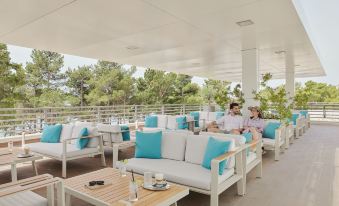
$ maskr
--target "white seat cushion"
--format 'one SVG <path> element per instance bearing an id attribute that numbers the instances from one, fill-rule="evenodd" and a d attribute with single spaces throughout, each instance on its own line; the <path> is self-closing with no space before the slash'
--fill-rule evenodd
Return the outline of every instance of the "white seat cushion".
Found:
<path id="1" fill-rule="evenodd" d="M 161 150 L 162 158 L 177 160 L 182 161 L 184 160 L 185 154 L 186 140 L 188 133 L 186 132 L 182 132 L 168 131 L 162 133 L 162 139 Z"/>
<path id="2" fill-rule="evenodd" d="M 156 127 L 161 128 L 162 128 L 166 129 L 167 125 L 167 119 L 168 119 L 167 115 L 157 115 L 158 119 L 158 123 L 157 121 L 158 126 Z"/>
<path id="3" fill-rule="evenodd" d="M 61 143 L 48 143 L 38 142 L 36 143 L 26 144 L 31 150 L 32 151 L 40 154 L 54 157 L 58 158 L 62 158 L 63 150 L 63 144 Z M 95 153 L 99 151 L 98 150 L 97 148 L 86 148 L 88 147 L 81 149 L 77 148 L 76 145 L 72 144 L 67 144 L 67 157 L 74 157 L 82 155 Z"/>
<path id="4" fill-rule="evenodd" d="M 166 128 L 158 128 L 160 127 L 153 128 L 147 127 L 143 127 L 143 132 L 153 132 L 162 131 L 166 131 Z"/>
<path id="5" fill-rule="evenodd" d="M 173 130 L 178 129 L 178 125 L 176 121 L 177 116 L 176 118 L 176 116 L 168 115 L 167 122 L 167 127 L 168 129 L 172 129 Z"/>
<path id="6" fill-rule="evenodd" d="M 249 164 L 257 158 L 257 156 L 255 152 L 250 151 L 248 156 L 246 158 L 246 164 L 248 165 Z"/>
<path id="7" fill-rule="evenodd" d="M 6 196 L 1 197 L 0 200 L 0 205 L 3 206 L 47 206 L 48 204 L 47 199 L 46 199 L 39 195 L 33 192 L 29 191 L 23 191 L 25 192 L 21 192 Z"/>
<path id="8" fill-rule="evenodd" d="M 169 181 L 180 184 L 202 189 L 206 190 L 210 190 L 211 178 L 211 171 L 205 168 L 200 165 L 188 163 L 189 162 L 180 161 L 165 159 L 153 159 L 137 158 L 133 158 L 128 160 L 127 166 L 127 170 L 132 170 L 137 173 L 142 174 L 147 171 L 163 173 L 165 178 Z M 229 178 L 234 174 L 234 169 L 230 169 L 224 171 L 223 175 L 219 176 L 219 183 L 223 182 Z"/>
<path id="9" fill-rule="evenodd" d="M 262 137 L 263 143 L 263 145 L 266 146 L 270 146 L 274 147 L 275 145 L 275 139 L 263 138 Z M 282 140 L 280 143 L 280 147 L 283 143 L 283 142 Z"/>

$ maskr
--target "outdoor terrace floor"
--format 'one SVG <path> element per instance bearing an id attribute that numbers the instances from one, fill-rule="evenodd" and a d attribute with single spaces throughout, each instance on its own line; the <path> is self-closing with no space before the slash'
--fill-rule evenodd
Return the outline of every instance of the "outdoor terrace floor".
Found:
<path id="1" fill-rule="evenodd" d="M 219 205 L 236 206 L 284 206 L 288 205 L 295 206 L 328 206 L 332 205 L 334 180 L 335 174 L 335 164 L 336 148 L 339 148 L 339 126 L 323 125 L 312 125 L 310 129 L 301 138 L 296 140 L 292 146 L 282 155 L 280 161 L 274 161 L 273 152 L 266 153 L 263 157 L 263 178 L 259 179 L 255 178 L 254 171 L 248 175 L 247 194 L 243 197 L 236 196 L 236 188 L 234 185 L 219 196 Z M 67 167 L 68 177 L 70 177 L 100 169 L 100 158 L 84 158 L 79 160 L 69 161 Z M 54 160 L 42 160 L 37 163 L 39 174 L 49 173 L 55 176 L 61 176 L 61 162 Z M 202 206 L 209 205 L 209 196 L 193 192 L 189 192 L 191 193 L 177 204 L 180 206 Z M 30 165 L 25 165 L 18 168 L 18 179 L 34 176 Z M 0 168 L 0 184 L 5 183 L 10 181 L 10 172 L 9 168 Z M 132 156 L 134 151 L 131 149 L 123 151 L 118 155 L 123 159 Z M 112 152 L 107 149 L 106 156 L 107 166 L 112 166 Z M 90 205 L 74 198 L 72 198 L 72 204 L 77 206 Z M 38 192 L 45 196 L 44 191 L 40 190 Z"/>

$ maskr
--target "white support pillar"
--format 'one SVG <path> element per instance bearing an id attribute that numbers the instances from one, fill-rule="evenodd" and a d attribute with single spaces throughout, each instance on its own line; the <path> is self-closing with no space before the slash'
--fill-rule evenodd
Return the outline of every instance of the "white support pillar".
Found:
<path id="1" fill-rule="evenodd" d="M 287 50 L 285 53 L 285 57 L 286 77 L 286 81 L 285 88 L 287 93 L 287 97 L 289 98 L 293 98 L 295 94 L 295 66 L 293 54 L 291 50 Z M 292 100 L 288 101 L 291 102 Z"/>
<path id="2" fill-rule="evenodd" d="M 258 106 L 258 101 L 254 100 L 254 96 L 252 92 L 258 90 L 259 70 L 259 56 L 258 51 L 255 47 L 251 49 L 247 49 L 242 51 L 242 90 L 244 94 L 245 103 L 243 106 L 243 113 L 246 117 L 249 113 L 250 112 L 246 109 L 250 106 Z"/>

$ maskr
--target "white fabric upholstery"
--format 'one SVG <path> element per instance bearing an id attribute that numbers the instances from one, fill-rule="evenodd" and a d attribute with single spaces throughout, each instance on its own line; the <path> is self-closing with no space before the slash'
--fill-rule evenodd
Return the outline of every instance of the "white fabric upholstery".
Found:
<path id="1" fill-rule="evenodd" d="M 176 118 L 178 117 L 170 115 L 169 115 L 167 119 L 167 127 L 168 129 L 172 129 L 173 130 L 178 128 L 178 123 L 177 125 Z"/>
<path id="2" fill-rule="evenodd" d="M 87 128 L 89 135 L 98 135 L 97 126 L 96 128 L 95 123 L 91 122 L 76 122 L 72 129 L 72 133 L 71 138 L 78 138 L 81 130 L 84 128 Z M 98 138 L 90 138 L 87 146 L 86 147 L 96 148 L 99 144 L 99 142 Z M 67 143 L 70 143 L 75 145 L 77 140 L 71 140 L 71 141 Z"/>
<path id="3" fill-rule="evenodd" d="M 168 116 L 166 115 L 157 115 L 158 119 L 158 123 L 157 121 L 158 126 L 156 127 L 161 128 L 166 128 L 167 126 L 167 120 Z"/>
<path id="4" fill-rule="evenodd" d="M 204 156 L 209 137 L 212 136 L 219 140 L 227 141 L 231 142 L 229 150 L 231 150 L 230 151 L 235 149 L 235 140 L 232 138 L 228 138 L 223 135 L 224 136 L 206 134 L 202 133 L 201 135 L 195 135 L 189 134 L 187 137 L 186 146 L 185 157 L 185 161 L 188 162 L 201 165 L 203 161 Z M 224 167 L 230 168 L 234 168 L 235 164 L 235 159 L 233 158 L 228 158 L 227 163 Z"/>
<path id="5" fill-rule="evenodd" d="M 246 164 L 248 165 L 249 164 L 257 158 L 257 156 L 255 152 L 250 151 L 249 154 L 246 159 Z"/>
<path id="6" fill-rule="evenodd" d="M 208 115 L 208 119 L 210 122 L 215 121 L 216 121 L 216 112 L 209 112 Z"/>
<path id="7" fill-rule="evenodd" d="M 167 129 L 165 128 L 161 128 L 157 127 L 155 128 L 143 127 L 143 131 L 146 132 L 151 132 L 164 131 Z"/>
<path id="8" fill-rule="evenodd" d="M 103 132 L 104 133 L 103 137 L 104 141 L 109 141 L 110 137 L 111 137 L 112 142 L 118 143 L 123 141 L 121 130 L 121 129 L 120 125 L 116 125 L 102 124 L 98 124 L 98 126 L 97 127 L 99 132 Z M 110 134 L 108 133 L 113 132 Z"/>
<path id="9" fill-rule="evenodd" d="M 264 146 L 266 145 L 274 147 L 275 145 L 275 139 L 263 138 L 262 138 Z M 283 140 L 281 140 L 280 145 L 284 144 L 283 143 Z"/>
<path id="10" fill-rule="evenodd" d="M 137 158 L 133 158 L 128 160 L 127 166 L 127 170 L 132 170 L 137 173 L 142 174 L 146 171 L 156 172 L 163 173 L 165 178 L 169 181 L 201 189 L 210 190 L 211 180 L 211 171 L 205 168 L 200 165 L 192 164 L 187 162 L 165 159 L 153 159 Z M 234 174 L 234 169 L 228 169 L 230 170 L 225 170 L 223 175 L 219 176 L 219 183 L 223 182 Z"/>
<path id="11" fill-rule="evenodd" d="M 202 121 L 203 119 L 207 121 L 208 121 L 208 112 L 201 111 L 199 115 L 199 117 Z"/>
<path id="12" fill-rule="evenodd" d="M 6 196 L 1 197 L 0 200 L 0 206 L 47 206 L 48 204 L 47 199 L 31 191 L 23 191 L 25 192 L 21 192 Z"/>
<path id="13" fill-rule="evenodd" d="M 62 124 L 62 129 L 60 137 L 60 142 L 61 142 L 66 139 L 68 139 L 72 137 L 72 133 L 74 125 L 72 124 Z"/>
<path id="14" fill-rule="evenodd" d="M 38 142 L 36 143 L 26 144 L 31 150 L 32 151 L 40 154 L 54 157 L 61 158 L 63 153 L 63 144 L 61 143 L 46 143 Z M 87 154 L 91 154 L 99 151 L 98 150 L 97 148 L 86 148 L 88 147 L 81 149 L 77 148 L 76 145 L 72 144 L 67 144 L 67 157 L 73 157 Z"/>
<path id="15" fill-rule="evenodd" d="M 171 159 L 175 160 L 182 161 L 184 160 L 185 154 L 186 140 L 188 133 L 180 132 L 163 132 L 162 135 L 162 141 L 161 148 L 162 158 Z"/>

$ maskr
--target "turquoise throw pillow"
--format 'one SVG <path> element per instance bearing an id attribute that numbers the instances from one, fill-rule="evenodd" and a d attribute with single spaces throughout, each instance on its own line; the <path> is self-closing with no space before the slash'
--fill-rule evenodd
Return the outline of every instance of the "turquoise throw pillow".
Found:
<path id="1" fill-rule="evenodd" d="M 136 137 L 135 156 L 137 158 L 144 158 L 157 159 L 161 159 L 161 151 L 162 133 L 161 131 L 157 132 L 147 133 L 136 131 Z"/>
<path id="2" fill-rule="evenodd" d="M 306 118 L 308 114 L 308 111 L 306 110 L 301 110 L 300 113 L 302 115 Z"/>
<path id="3" fill-rule="evenodd" d="M 156 116 L 146 116 L 145 119 L 145 127 L 151 128 L 155 128 L 157 127 L 158 117 Z"/>
<path id="4" fill-rule="evenodd" d="M 176 121 L 178 124 L 178 129 L 188 129 L 188 125 L 186 120 L 186 116 L 181 116 L 183 117 L 178 117 L 177 116 Z"/>
<path id="5" fill-rule="evenodd" d="M 248 143 L 252 141 L 253 137 L 252 133 L 249 132 L 241 134 L 246 138 L 246 143 Z"/>
<path id="6" fill-rule="evenodd" d="M 190 116 L 192 116 L 194 118 L 195 122 L 195 127 L 199 127 L 199 125 L 200 113 L 198 112 L 190 112 Z"/>
<path id="7" fill-rule="evenodd" d="M 211 163 L 212 159 L 213 159 L 227 152 L 228 152 L 230 145 L 231 142 L 229 141 L 220 141 L 212 137 L 209 137 L 208 143 L 206 147 L 203 161 L 202 165 L 204 168 L 211 169 Z M 219 165 L 219 175 L 221 175 L 223 174 L 226 162 L 226 160 L 222 161 L 221 161 Z"/>
<path id="8" fill-rule="evenodd" d="M 264 127 L 263 136 L 264 138 L 275 139 L 275 130 L 279 128 L 281 124 L 282 123 L 276 122 L 269 122 L 265 128 Z"/>
<path id="9" fill-rule="evenodd" d="M 88 130 L 87 128 L 83 128 L 82 130 L 81 128 L 80 134 L 79 132 L 78 138 L 76 142 L 76 144 L 77 148 L 82 149 L 86 147 L 89 141 L 89 138 L 79 138 L 82 137 L 87 136 L 89 135 Z"/>
<path id="10" fill-rule="evenodd" d="M 130 139 L 130 133 L 128 125 L 120 125 L 121 131 L 123 131 L 122 134 L 123 141 L 129 141 Z"/>
<path id="11" fill-rule="evenodd" d="M 216 120 L 217 120 L 223 117 L 224 116 L 224 112 L 216 112 Z"/>
<path id="12" fill-rule="evenodd" d="M 60 141 L 60 137 L 62 129 L 62 125 L 61 124 L 58 124 L 54 125 L 45 125 L 45 127 L 43 129 L 42 135 L 40 140 L 41 142 L 50 143 L 59 143 Z"/>
<path id="13" fill-rule="evenodd" d="M 293 125 L 296 125 L 296 122 L 299 117 L 299 114 L 294 113 L 293 115 L 292 113 L 292 117 Z"/>

